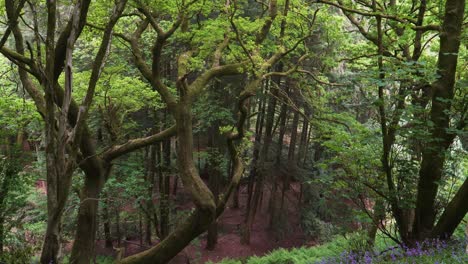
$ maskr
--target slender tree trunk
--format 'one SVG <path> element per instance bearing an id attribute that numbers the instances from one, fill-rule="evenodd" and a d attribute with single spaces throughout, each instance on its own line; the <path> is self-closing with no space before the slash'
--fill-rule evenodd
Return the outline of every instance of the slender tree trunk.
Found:
<path id="1" fill-rule="evenodd" d="M 378 107 L 382 139 L 382 147 L 383 151 L 381 160 L 383 172 L 385 173 L 387 187 L 388 189 L 390 206 L 402 241 L 408 244 L 410 243 L 409 222 L 400 206 L 396 186 L 394 182 L 393 172 L 390 157 L 395 138 L 395 130 L 396 124 L 388 126 L 388 119 L 386 107 L 385 86 L 385 73 L 383 61 L 384 48 L 383 39 L 384 30 L 382 24 L 382 17 L 378 16 L 376 17 L 377 33 L 377 51 L 379 55 L 377 63 L 378 69 L 379 69 L 378 78 L 381 82 L 378 86 L 378 94 L 379 102 Z M 373 2 L 373 8 L 375 12 L 377 9 L 375 2 Z M 398 104 L 404 103 L 403 96 Z M 397 105 L 398 111 L 402 108 Z M 398 119 L 393 118 L 391 122 Z M 405 90 L 400 87 L 400 91 Z"/>
<path id="2" fill-rule="evenodd" d="M 214 220 L 210 225 L 208 228 L 206 249 L 210 250 L 214 250 L 217 243 L 218 237 L 218 227 L 217 220 Z M 210 174 L 210 188 L 214 195 L 216 200 L 218 199 L 219 191 L 219 183 L 220 177 L 221 175 L 215 172 L 212 174 Z"/>
<path id="3" fill-rule="evenodd" d="M 151 145 L 148 149 L 147 166 L 147 170 L 145 180 L 147 184 L 147 197 L 144 201 L 145 223 L 145 241 L 149 246 L 151 243 L 151 226 L 153 226 L 155 234 L 158 236 L 160 235 L 159 230 L 159 224 L 158 217 L 154 203 L 153 198 L 153 194 L 156 188 L 155 178 L 157 170 L 156 169 L 157 155 L 159 144 L 154 144 L 156 145 Z"/>
<path id="4" fill-rule="evenodd" d="M 151 226 L 151 219 L 147 217 L 145 217 L 144 226 L 145 224 L 145 236 L 144 240 L 146 245 L 151 245 L 152 241 L 151 240 L 152 235 Z"/>
<path id="5" fill-rule="evenodd" d="M 170 160 L 171 151 L 170 146 L 170 139 L 163 142 L 163 162 L 164 172 L 159 176 L 163 178 L 162 179 L 160 187 L 160 221 L 161 229 L 160 227 L 161 234 L 161 238 L 166 238 L 170 231 L 169 229 L 170 209 L 169 201 L 170 189 L 170 177 L 169 173 L 171 161 Z"/>
<path id="6" fill-rule="evenodd" d="M 253 219 L 252 218 L 254 207 L 256 211 L 254 195 L 255 197 L 254 186 L 256 191 L 258 188 L 259 180 L 257 179 L 259 176 L 259 170 L 257 162 L 259 158 L 263 129 L 265 105 L 265 97 L 261 97 L 259 104 L 259 112 L 257 117 L 256 126 L 256 130 L 254 146 L 252 162 L 251 170 L 249 175 L 248 190 L 248 195 L 246 205 L 246 213 L 242 232 L 241 241 L 242 244 L 250 244 L 250 231 Z"/>
<path id="7" fill-rule="evenodd" d="M 110 229 L 111 223 L 109 209 L 110 204 L 108 200 L 108 196 L 106 194 L 105 196 L 104 202 L 103 213 L 103 223 L 104 227 L 105 247 L 108 248 L 112 248 L 113 246 L 111 235 L 111 227 Z"/>
<path id="8" fill-rule="evenodd" d="M 289 169 L 289 172 L 284 174 L 283 185 L 282 183 L 281 201 L 280 210 L 283 210 L 286 193 L 287 189 L 288 191 L 290 187 L 291 175 L 291 173 L 294 173 L 296 166 L 297 162 L 296 161 L 296 148 L 297 132 L 297 128 L 299 121 L 299 114 L 296 110 L 296 112 L 294 112 L 293 120 L 291 128 L 291 136 L 290 143 L 288 151 L 288 163 L 287 165 Z"/>
<path id="9" fill-rule="evenodd" d="M 309 121 L 305 118 L 303 118 L 302 128 L 299 146 L 298 149 L 298 153 L 297 157 L 298 165 L 301 166 L 303 165 L 303 162 L 302 162 L 305 157 L 306 153 L 307 144 L 309 133 Z M 310 112 L 306 110 L 304 115 L 308 115 L 309 113 Z"/>
<path id="10" fill-rule="evenodd" d="M 277 153 L 275 159 L 275 165 L 279 171 L 281 160 L 283 146 L 284 138 L 286 132 L 287 114 L 287 107 L 286 103 L 282 103 L 280 110 L 280 114 L 278 117 L 279 131 L 277 147 Z M 273 183 L 272 190 L 270 196 L 270 200 L 269 205 L 270 215 L 269 228 L 273 228 L 278 215 L 277 210 L 277 194 L 279 175 L 273 175 Z M 286 85 L 285 89 L 287 94 L 289 92 L 288 85 Z M 276 80 L 279 86 L 281 85 L 281 79 Z M 286 5 L 290 4 L 286 1 Z"/>
<path id="11" fill-rule="evenodd" d="M 208 130 L 208 143 L 207 145 L 209 153 L 208 164 L 209 183 L 208 185 L 213 194 L 216 202 L 218 201 L 219 189 L 219 183 L 222 176 L 219 166 L 220 166 L 219 162 L 221 153 L 221 149 L 219 140 L 217 140 L 219 132 L 219 126 L 216 121 Z M 214 220 L 208 228 L 206 249 L 210 250 L 214 250 L 217 243 L 218 236 L 217 221 L 218 220 Z"/>
<path id="12" fill-rule="evenodd" d="M 241 184 L 237 185 L 234 191 L 233 197 L 232 200 L 232 208 L 234 209 L 238 209 L 239 207 L 239 199 L 240 185 Z M 228 174 L 229 175 L 231 176 L 232 175 L 233 167 L 233 163 L 231 158 L 229 157 Z"/>
<path id="13" fill-rule="evenodd" d="M 278 181 L 278 177 L 279 176 L 275 175 L 273 177 L 272 189 L 270 194 L 269 209 L 270 214 L 269 227 L 271 229 L 273 229 L 275 222 L 275 221 L 277 218 L 277 201 L 276 196 L 277 198 Z"/>
<path id="14" fill-rule="evenodd" d="M 240 208 L 239 203 L 239 197 L 240 189 L 240 185 L 238 185 L 235 189 L 234 191 L 233 200 L 232 208 L 234 209 L 238 209 Z"/>
<path id="15" fill-rule="evenodd" d="M 279 128 L 278 145 L 278 149 L 276 159 L 276 163 L 278 166 L 281 162 L 282 153 L 284 141 L 284 137 L 286 132 L 286 127 L 288 115 L 287 116 L 288 107 L 286 103 L 282 103 L 280 113 L 279 120 L 280 118 L 279 124 Z M 286 89 L 286 93 L 289 94 L 288 89 L 289 91 L 288 87 L 289 83 L 287 83 L 285 89 Z"/>
<path id="16" fill-rule="evenodd" d="M 174 177 L 173 186 L 173 188 L 172 193 L 174 197 L 177 195 L 178 187 L 179 178 L 176 174 Z"/>
<path id="17" fill-rule="evenodd" d="M 120 212 L 118 208 L 117 207 L 115 211 L 116 223 L 116 233 L 118 245 L 119 249 L 120 248 L 122 244 L 121 241 L 122 236 L 121 229 L 120 216 Z"/>
<path id="18" fill-rule="evenodd" d="M 139 226 L 138 224 L 139 234 L 140 246 L 143 246 L 143 219 L 142 214 L 140 211 L 138 214 Z"/>
<path id="19" fill-rule="evenodd" d="M 309 127 L 308 132 L 307 138 L 304 151 L 305 151 L 305 153 L 303 157 L 302 166 L 304 167 L 306 166 L 307 156 L 311 139 L 312 129 L 312 127 Z"/>
<path id="20" fill-rule="evenodd" d="M 275 83 L 273 84 L 274 88 L 270 83 L 270 90 L 271 96 L 269 97 L 268 106 L 266 112 L 265 135 L 259 165 L 261 172 L 262 176 L 269 174 L 265 164 L 268 160 L 269 150 L 272 143 L 273 135 L 273 131 L 274 119 L 276 110 L 277 98 L 279 94 L 279 90 L 281 86 L 281 78 L 282 77 L 278 76 L 270 80 Z M 272 190 L 270 194 L 270 199 L 268 209 L 270 212 L 270 228 L 272 225 L 272 223 L 275 213 L 274 196 L 275 198 L 277 184 L 276 180 L 277 176 L 275 170 L 271 170 L 272 172 L 272 176 L 273 185 Z M 276 71 L 280 72 L 283 71 L 283 66 L 280 62 L 276 68 Z M 262 204 L 260 201 L 260 205 Z"/>
<path id="21" fill-rule="evenodd" d="M 0 255 L 1 257 L 4 251 L 4 241 L 5 233 L 4 224 L 5 220 L 3 216 L 0 216 Z"/>
<path id="22" fill-rule="evenodd" d="M 380 224 L 385 217 L 385 207 L 384 200 L 380 198 L 378 198 L 375 203 L 374 208 L 374 210 L 372 222 L 368 231 L 368 235 L 367 242 L 369 249 L 373 249 L 375 244 L 376 235 Z"/>
<path id="23" fill-rule="evenodd" d="M 297 133 L 299 121 L 299 114 L 296 110 L 296 112 L 294 112 L 294 115 L 291 128 L 291 136 L 290 143 L 288 151 L 288 166 L 289 164 L 291 168 L 295 166 L 295 162 L 297 158 L 296 152 L 297 138 Z"/>
<path id="24" fill-rule="evenodd" d="M 296 168 L 297 160 L 296 150 L 298 130 L 299 118 L 299 114 L 296 110 L 294 113 L 291 129 L 291 137 L 288 152 L 288 168 L 293 170 Z M 288 172 L 286 180 L 286 187 L 289 188 L 290 176 L 291 176 Z"/>

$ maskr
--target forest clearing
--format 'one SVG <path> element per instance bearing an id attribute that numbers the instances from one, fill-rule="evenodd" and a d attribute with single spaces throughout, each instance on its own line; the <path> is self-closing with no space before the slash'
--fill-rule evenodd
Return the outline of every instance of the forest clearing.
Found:
<path id="1" fill-rule="evenodd" d="M 468 263 L 468 8 L 465 0 L 211 0 L 0 0 L 0 264 L 59 263 L 182 264 L 437 263 Z"/>

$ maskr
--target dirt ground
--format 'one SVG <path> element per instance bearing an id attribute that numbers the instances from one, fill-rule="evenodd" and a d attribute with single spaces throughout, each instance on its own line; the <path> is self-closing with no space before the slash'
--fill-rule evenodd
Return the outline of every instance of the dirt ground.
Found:
<path id="1" fill-rule="evenodd" d="M 249 245 L 244 245 L 240 243 L 240 228 L 245 216 L 245 206 L 247 198 L 247 193 L 246 186 L 242 186 L 240 191 L 239 200 L 240 208 L 236 209 L 231 207 L 231 201 L 222 215 L 218 220 L 218 242 L 214 250 L 209 250 L 205 249 L 206 243 L 206 233 L 195 240 L 170 262 L 172 264 L 201 264 L 210 261 L 215 263 L 220 261 L 224 258 L 232 258 L 241 259 L 255 255 L 260 256 L 278 248 L 289 248 L 307 245 L 312 245 L 315 243 L 306 241 L 301 228 L 297 201 L 299 196 L 299 185 L 293 183 L 291 189 L 285 193 L 287 194 L 285 201 L 284 210 L 288 210 L 283 214 L 288 218 L 281 219 L 283 226 L 281 227 L 282 233 L 274 232 L 268 229 L 269 220 L 270 218 L 267 212 L 270 193 L 267 187 L 264 193 L 261 207 L 256 215 L 251 233 L 251 241 Z M 131 241 L 127 244 L 126 251 L 126 256 L 136 253 L 146 248 L 139 246 L 139 241 Z M 97 250 L 98 254 L 107 255 L 115 255 L 115 251 L 111 249 L 105 249 L 101 240 L 97 246 Z M 183 209 L 191 205 L 182 205 Z"/>

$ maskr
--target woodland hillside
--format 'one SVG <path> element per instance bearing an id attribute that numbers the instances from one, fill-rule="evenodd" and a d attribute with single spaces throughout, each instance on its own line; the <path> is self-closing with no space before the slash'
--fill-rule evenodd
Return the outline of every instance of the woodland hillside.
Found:
<path id="1" fill-rule="evenodd" d="M 0 0 L 0 263 L 123 263 L 378 263 L 467 263 L 468 201 L 468 9 L 464 0 L 429 1 L 397 0 L 60 0 Z"/>

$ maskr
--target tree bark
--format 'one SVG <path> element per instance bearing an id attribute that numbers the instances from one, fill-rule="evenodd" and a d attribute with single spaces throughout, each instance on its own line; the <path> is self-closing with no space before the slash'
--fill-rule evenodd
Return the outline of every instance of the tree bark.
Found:
<path id="1" fill-rule="evenodd" d="M 171 259 L 196 237 L 206 230 L 208 226 L 213 220 L 213 211 L 204 209 L 199 204 L 194 212 L 176 229 L 165 239 L 161 243 L 154 247 L 141 253 L 123 259 L 120 264 L 144 264 L 146 263 L 151 264 L 167 263 Z M 231 179 L 231 182 L 220 197 L 215 213 L 215 217 L 219 217 L 222 213 L 229 198 L 232 192 L 239 182 L 244 170 L 242 162 L 238 155 L 234 141 L 244 138 L 244 125 L 247 115 L 247 111 L 244 104 L 246 97 L 251 96 L 248 94 L 240 97 L 240 115 L 237 127 L 237 134 L 228 134 L 228 141 L 229 151 L 234 163 L 233 175 Z M 255 81 L 252 86 L 258 85 Z"/>
<path id="2" fill-rule="evenodd" d="M 115 211 L 116 225 L 116 229 L 117 243 L 119 248 L 120 248 L 122 243 L 121 242 L 122 235 L 121 230 L 120 216 L 120 212 L 118 208 L 117 207 Z M 122 249 L 125 250 L 125 247 Z M 124 250 L 123 253 L 125 253 Z"/>
<path id="3" fill-rule="evenodd" d="M 433 230 L 432 229 L 431 237 L 436 237 L 441 239 L 445 239 L 450 238 L 457 227 L 462 221 L 465 216 L 468 212 L 468 179 L 466 179 L 463 184 L 449 203 L 442 214 Z"/>
<path id="4" fill-rule="evenodd" d="M 222 176 L 220 168 L 220 161 L 222 153 L 221 149 L 222 149 L 219 138 L 219 126 L 218 122 L 214 122 L 214 123 L 208 130 L 208 136 L 209 140 L 207 145 L 209 153 L 208 163 L 209 185 L 208 183 L 210 189 L 213 193 L 216 202 L 218 201 L 219 191 L 219 187 L 220 181 Z M 214 250 L 217 243 L 218 237 L 218 227 L 217 220 L 214 220 L 208 228 L 207 236 L 206 249 L 210 250 Z"/>
<path id="5" fill-rule="evenodd" d="M 303 118 L 301 135 L 298 150 L 297 161 L 299 166 L 300 166 L 304 165 L 302 161 L 303 161 L 306 155 L 307 144 L 308 140 L 309 132 L 309 122 L 310 121 L 305 118 Z M 307 117 L 310 113 L 307 109 L 309 108 L 305 107 L 305 114 Z"/>
<path id="6" fill-rule="evenodd" d="M 266 98 L 262 97 L 259 101 L 258 107 L 259 111 L 256 122 L 256 130 L 253 153 L 251 169 L 249 175 L 249 180 L 247 189 L 248 195 L 246 205 L 246 214 L 244 220 L 244 224 L 242 228 L 241 241 L 242 244 L 250 244 L 250 232 L 251 226 L 253 222 L 253 215 L 254 207 L 256 211 L 256 205 L 253 205 L 259 201 L 255 199 L 255 193 L 258 192 L 259 176 L 260 171 L 258 165 L 258 161 L 260 153 L 264 122 Z"/>
<path id="7" fill-rule="evenodd" d="M 161 179 L 159 189 L 160 187 L 160 232 L 161 238 L 165 238 L 170 232 L 169 228 L 170 220 L 170 206 L 169 202 L 170 188 L 170 177 L 169 172 L 171 164 L 170 156 L 171 154 L 170 144 L 170 140 L 166 140 L 161 144 L 163 144 L 163 148 L 162 152 L 163 156 L 163 169 L 160 175 Z"/>
<path id="8" fill-rule="evenodd" d="M 105 197 L 104 201 L 103 214 L 103 223 L 104 227 L 105 247 L 108 248 L 112 248 L 113 246 L 111 235 L 111 221 L 110 217 L 109 208 L 110 204 L 108 200 L 108 196 L 106 194 Z"/>
<path id="9" fill-rule="evenodd" d="M 288 115 L 287 116 L 288 108 L 288 107 L 286 103 L 282 103 L 279 118 L 280 119 L 279 124 L 278 147 L 276 158 L 276 163 L 278 166 L 281 162 L 283 147 L 284 142 L 284 138 L 286 131 L 286 127 Z M 289 81 L 286 85 L 285 89 L 287 94 L 289 94 L 289 87 L 288 89 Z"/>
<path id="10" fill-rule="evenodd" d="M 414 230 L 416 239 L 424 239 L 429 237 L 434 226 L 436 211 L 435 205 L 438 188 L 438 182 L 441 178 L 446 157 L 446 151 L 452 143 L 455 135 L 449 131 L 450 127 L 450 118 L 449 114 L 454 96 L 454 90 L 455 78 L 463 19 L 465 8 L 465 0 L 446 0 L 444 19 L 440 36 L 440 47 L 437 66 L 438 70 L 438 78 L 432 86 L 432 105 L 430 113 L 430 119 L 434 125 L 429 129 L 431 134 L 430 140 L 424 149 L 422 163 L 420 168 L 416 206 L 416 214 L 414 226 Z M 462 206 L 466 208 L 466 204 Z M 447 225 L 448 230 L 443 231 L 450 231 Z"/>
<path id="11" fill-rule="evenodd" d="M 376 235 L 380 224 L 381 224 L 385 217 L 385 207 L 384 200 L 380 198 L 377 198 L 377 199 L 374 206 L 374 211 L 372 215 L 372 222 L 368 231 L 367 242 L 369 250 L 374 248 Z"/>
<path id="12" fill-rule="evenodd" d="M 94 257 L 96 229 L 97 225 L 98 205 L 100 193 L 103 187 L 106 176 L 103 176 L 109 174 L 111 168 L 106 168 L 106 173 L 100 173 L 100 171 L 94 171 L 94 175 L 87 173 L 85 179 L 83 190 L 82 189 L 80 200 L 81 200 L 78 215 L 78 221 L 75 238 L 70 258 L 70 263 L 82 264 L 86 264 L 90 263 Z"/>

